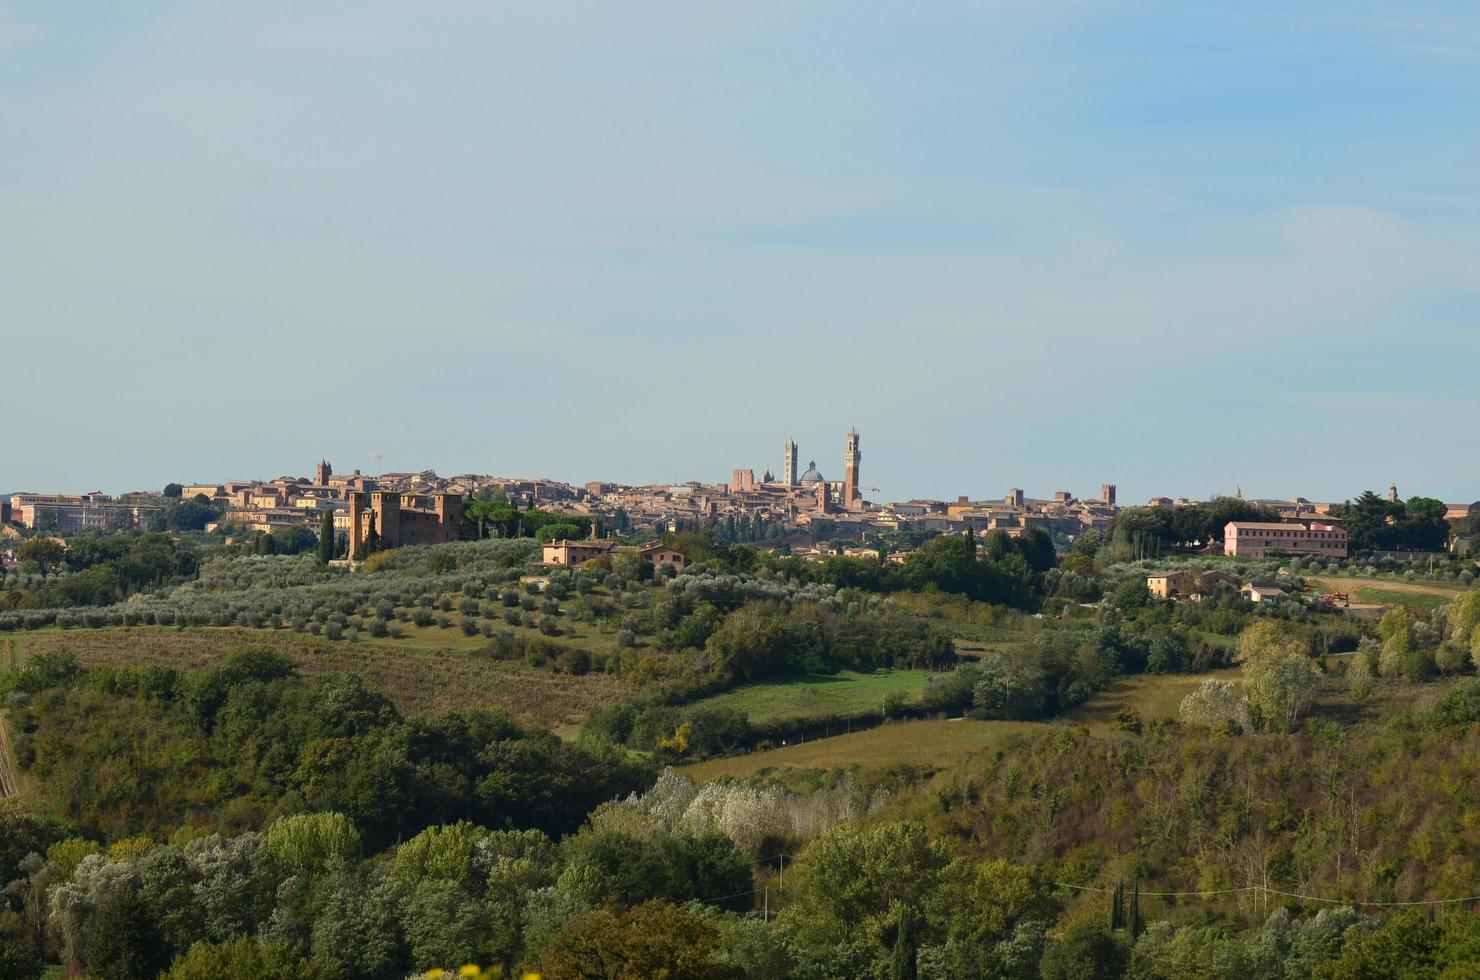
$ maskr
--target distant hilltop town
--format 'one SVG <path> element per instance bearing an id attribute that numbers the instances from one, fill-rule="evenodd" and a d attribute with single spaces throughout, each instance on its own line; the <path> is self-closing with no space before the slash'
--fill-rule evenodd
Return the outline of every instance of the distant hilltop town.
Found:
<path id="1" fill-rule="evenodd" d="M 1085 500 L 1064 489 L 1042 499 L 1010 487 L 1002 498 L 913 499 L 882 504 L 868 498 L 878 490 L 861 482 L 861 437 L 855 429 L 844 436 L 840 481 L 826 478 L 814 458 L 801 473 L 799 446 L 790 438 L 783 444 L 780 478 L 767 467 L 758 478 L 753 468 L 734 468 L 728 482 L 632 485 L 597 480 L 578 486 L 552 480 L 466 474 L 443 478 L 433 471 L 338 474 L 328 460 L 320 460 L 311 477 L 282 476 L 272 480 L 171 484 L 163 490 L 111 496 L 97 492 L 75 496 L 21 492 L 0 503 L 0 524 L 64 535 L 152 529 L 171 500 L 210 503 L 213 518 L 200 529 L 269 532 L 281 528 L 319 529 L 328 511 L 335 530 L 349 541 L 351 552 L 373 529 L 385 546 L 457 540 L 465 502 L 502 498 L 521 508 L 535 507 L 593 518 L 590 524 L 634 535 L 656 535 L 738 521 L 775 532 L 844 538 L 884 532 L 977 533 L 1000 531 L 1016 538 L 1032 527 L 1069 540 L 1089 531 L 1105 531 L 1119 512 L 1116 484 L 1104 483 L 1095 497 Z M 1332 505 L 1296 497 L 1290 500 L 1249 500 L 1304 533 L 1293 535 L 1284 527 L 1261 529 L 1283 533 L 1237 535 L 1252 550 L 1291 548 L 1328 554 L 1341 539 Z M 1448 504 L 1448 520 L 1460 520 L 1480 511 L 1480 504 Z M 1186 498 L 1153 497 L 1146 506 L 1175 508 L 1196 503 Z M 1397 501 L 1397 487 L 1391 487 L 1387 499 Z"/>

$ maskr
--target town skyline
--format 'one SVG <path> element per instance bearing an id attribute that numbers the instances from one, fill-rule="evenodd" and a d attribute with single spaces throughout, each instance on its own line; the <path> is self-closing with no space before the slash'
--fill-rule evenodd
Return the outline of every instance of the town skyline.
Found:
<path id="1" fill-rule="evenodd" d="M 1069 492 L 1075 499 L 1094 499 L 1105 483 L 1118 487 L 1120 506 L 1137 506 L 1159 498 L 1201 500 L 1240 495 L 1248 499 L 1339 503 L 1354 498 L 1367 489 L 1381 494 L 1396 486 L 1401 499 L 1422 495 L 1455 503 L 1480 500 L 1480 487 L 1453 481 L 1453 490 L 1434 490 L 1428 485 L 1401 479 L 1402 474 L 1338 494 L 1311 493 L 1300 488 L 1270 489 L 1259 484 L 1247 485 L 1237 478 L 1231 486 L 1189 492 L 1180 487 L 1161 488 L 1144 481 L 1114 479 L 1114 474 L 1097 481 L 1013 480 L 1010 473 L 992 483 L 980 479 L 968 487 L 938 487 L 934 492 L 892 493 L 873 472 L 883 463 L 887 465 L 887 452 L 875 448 L 864 463 L 863 494 L 874 505 L 912 500 L 953 501 L 961 497 L 977 500 L 1001 499 L 1008 489 L 1022 489 L 1030 499 L 1051 499 L 1057 493 Z M 337 473 L 361 472 L 365 477 L 433 472 L 445 479 L 463 475 L 552 482 L 576 487 L 599 482 L 631 487 L 679 486 L 688 483 L 725 485 L 736 470 L 751 469 L 758 483 L 768 471 L 779 482 L 783 476 L 785 443 L 778 445 L 772 461 L 736 461 L 722 472 L 678 473 L 669 478 L 619 479 L 600 473 L 582 473 L 579 464 L 562 473 L 540 472 L 512 463 L 494 468 L 471 466 L 408 465 L 393 455 L 372 453 L 360 463 L 337 453 L 321 454 L 324 460 L 339 459 Z M 157 491 L 169 483 L 267 482 L 284 477 L 312 477 L 312 468 L 300 464 L 278 471 L 267 469 L 249 473 L 221 471 L 207 475 L 171 473 L 150 483 L 126 483 L 99 479 L 61 486 L 50 483 L 23 486 L 0 484 L 0 497 L 20 493 L 83 494 L 97 491 L 112 495 Z M 814 464 L 827 481 L 839 482 L 844 474 L 844 449 L 840 439 L 835 453 L 809 452 L 809 446 L 819 450 L 822 446 L 797 440 L 797 473 Z"/>

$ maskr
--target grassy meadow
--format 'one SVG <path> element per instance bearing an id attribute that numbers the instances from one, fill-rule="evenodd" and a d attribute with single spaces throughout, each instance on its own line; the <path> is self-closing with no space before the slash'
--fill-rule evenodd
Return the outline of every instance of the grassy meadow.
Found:
<path id="1" fill-rule="evenodd" d="M 860 714 L 873 709 L 882 715 L 884 700 L 894 694 L 912 701 L 923 691 L 931 672 L 920 670 L 898 670 L 864 674 L 845 670 L 835 675 L 811 675 L 770 683 L 747 684 L 699 702 L 697 706 L 733 709 L 747 715 L 754 722 L 801 719 L 814 716 Z"/>
<path id="2" fill-rule="evenodd" d="M 959 762 L 1005 738 L 1046 729 L 1049 723 L 1005 721 L 951 720 L 900 720 L 867 730 L 738 756 L 711 760 L 680 768 L 681 773 L 698 782 L 724 777 L 745 778 L 781 769 L 831 769 L 858 766 L 876 770 L 899 764 L 942 768 Z"/>

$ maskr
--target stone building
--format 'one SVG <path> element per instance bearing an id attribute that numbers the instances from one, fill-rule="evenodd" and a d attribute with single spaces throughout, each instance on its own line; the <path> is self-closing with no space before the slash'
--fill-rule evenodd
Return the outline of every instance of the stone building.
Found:
<path id="1" fill-rule="evenodd" d="M 383 546 L 387 548 L 415 545 L 447 543 L 458 540 L 462 511 L 462 495 L 442 492 L 433 494 L 431 508 L 406 504 L 400 492 L 375 490 L 368 493 L 356 492 L 349 494 L 349 552 L 351 556 L 361 552 L 369 536 L 371 521 Z"/>
<path id="2" fill-rule="evenodd" d="M 1348 556 L 1348 534 L 1344 529 L 1334 524 L 1311 521 L 1302 523 L 1230 522 L 1225 527 L 1224 554 L 1230 556 L 1262 558 L 1272 555 L 1286 555 L 1307 554 L 1343 558 Z"/>

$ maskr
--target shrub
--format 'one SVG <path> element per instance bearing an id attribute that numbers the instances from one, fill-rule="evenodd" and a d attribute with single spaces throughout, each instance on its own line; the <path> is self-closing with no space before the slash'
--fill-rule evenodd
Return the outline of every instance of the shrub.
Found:
<path id="1" fill-rule="evenodd" d="M 563 652 L 558 659 L 559 668 L 569 674 L 576 676 L 584 675 L 590 671 L 592 664 L 591 655 L 583 648 L 573 648 Z"/>

